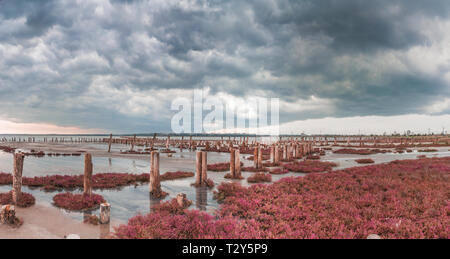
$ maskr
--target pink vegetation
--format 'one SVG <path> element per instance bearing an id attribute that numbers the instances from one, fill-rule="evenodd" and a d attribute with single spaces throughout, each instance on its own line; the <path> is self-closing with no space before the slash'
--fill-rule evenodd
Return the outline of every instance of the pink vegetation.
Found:
<path id="1" fill-rule="evenodd" d="M 130 150 L 128 151 L 124 151 L 120 153 L 123 154 L 129 154 L 144 155 L 150 155 L 151 153 L 151 151 L 143 151 L 145 152 L 138 151 L 134 151 Z"/>
<path id="2" fill-rule="evenodd" d="M 230 163 L 228 162 L 224 163 L 220 163 L 212 164 L 207 165 L 207 170 L 209 171 L 222 172 L 230 170 Z"/>
<path id="3" fill-rule="evenodd" d="M 418 150 L 418 152 L 437 152 L 440 150 L 434 149 L 420 149 L 422 150 Z"/>
<path id="4" fill-rule="evenodd" d="M 44 190 L 49 191 L 65 189 L 69 190 L 83 187 L 83 175 L 67 175 L 63 176 L 59 175 L 51 175 L 53 176 L 36 177 L 32 178 L 24 177 L 23 180 L 23 184 L 27 186 L 34 187 L 44 187 Z M 101 173 L 93 175 L 93 189 L 112 189 L 132 185 L 136 185 L 140 183 L 149 181 L 149 174 L 142 174 L 138 175 L 123 173 Z"/>
<path id="5" fill-rule="evenodd" d="M 205 186 L 209 188 L 213 188 L 215 185 L 214 181 L 210 179 L 205 180 L 202 184 L 192 183 L 191 185 L 195 187 L 200 187 Z"/>
<path id="6" fill-rule="evenodd" d="M 272 180 L 272 179 L 270 174 L 262 173 L 257 173 L 247 178 L 247 182 L 250 183 L 256 183 L 271 182 Z"/>
<path id="7" fill-rule="evenodd" d="M 23 193 L 22 191 L 22 196 L 17 205 L 19 207 L 27 208 L 35 204 L 35 199 L 33 195 L 27 193 Z M 12 191 L 11 191 L 7 193 L 0 193 L 0 205 L 4 205 L 13 204 L 12 199 Z"/>
<path id="8" fill-rule="evenodd" d="M 352 168 L 324 174 L 313 174 L 303 177 L 289 177 L 269 185 L 253 185 L 247 188 L 235 183 L 222 183 L 214 196 L 222 202 L 220 209 L 214 217 L 202 212 L 185 210 L 172 213 L 165 211 L 157 212 L 144 216 L 138 216 L 129 220 L 128 225 L 124 225 L 115 230 L 117 238 L 249 238 L 253 239 L 274 238 L 360 238 L 364 239 L 370 234 L 376 234 L 384 238 L 434 238 L 449 239 L 450 211 L 449 197 L 450 183 L 450 157 L 415 160 L 395 161 L 391 163 Z"/>
<path id="9" fill-rule="evenodd" d="M 235 178 L 229 173 L 225 175 L 224 178 L 227 179 L 234 179 L 241 180 L 245 178 L 241 176 L 239 178 Z"/>
<path id="10" fill-rule="evenodd" d="M 168 149 L 162 149 L 161 148 L 160 153 L 164 153 L 171 154 L 176 153 L 176 151 Z"/>
<path id="11" fill-rule="evenodd" d="M 242 167 L 241 170 L 245 172 L 265 172 L 269 171 L 269 169 L 262 167 L 264 168 L 258 168 L 260 169 L 253 167 Z"/>
<path id="12" fill-rule="evenodd" d="M 306 160 L 306 161 L 290 163 L 288 164 L 284 164 L 283 167 L 288 170 L 293 172 L 306 173 L 322 172 L 327 171 L 331 171 L 332 167 L 336 167 L 337 165 L 338 164 L 332 162 L 328 162 L 316 161 Z"/>
<path id="13" fill-rule="evenodd" d="M 100 195 L 94 194 L 90 195 L 78 194 L 66 193 L 56 194 L 53 198 L 54 205 L 60 208 L 73 211 L 80 211 L 93 210 L 99 208 L 100 204 L 105 202 L 104 198 Z"/>
<path id="14" fill-rule="evenodd" d="M 277 168 L 272 170 L 271 169 L 270 174 L 278 175 L 285 174 L 289 173 L 289 170 L 281 168 Z"/>
<path id="15" fill-rule="evenodd" d="M 266 167 L 275 167 L 281 165 L 279 163 L 267 162 L 263 163 L 263 166 Z"/>
<path id="16" fill-rule="evenodd" d="M 376 153 L 374 150 L 364 149 L 341 149 L 333 151 L 333 153 L 340 154 L 351 154 L 366 155 L 370 155 Z"/>
<path id="17" fill-rule="evenodd" d="M 224 162 L 226 163 L 221 163 L 211 164 L 207 165 L 207 169 L 208 171 L 221 172 L 229 171 L 230 169 L 230 162 Z M 243 166 L 243 164 L 241 161 L 241 166 Z"/>
<path id="18" fill-rule="evenodd" d="M 6 146 L 0 146 L 0 150 L 8 153 L 13 153 L 15 152 L 15 148 L 13 148 Z"/>
<path id="19" fill-rule="evenodd" d="M 375 161 L 369 158 L 370 159 L 360 159 L 354 160 L 359 164 L 370 164 L 375 162 Z"/>
<path id="20" fill-rule="evenodd" d="M 23 185 L 31 187 L 43 187 L 45 191 L 65 190 L 71 190 L 83 187 L 83 175 L 51 175 L 53 176 L 33 177 L 23 177 Z M 99 173 L 93 175 L 93 189 L 113 189 L 131 185 L 136 185 L 148 182 L 149 180 L 149 174 L 139 174 L 117 173 Z M 168 172 L 161 175 L 161 181 L 192 177 L 194 174 L 190 172 Z M 8 185 L 12 184 L 12 178 L 11 174 L 4 173 L 0 173 L 0 185 Z"/>
<path id="21" fill-rule="evenodd" d="M 177 179 L 193 177 L 195 174 L 191 172 L 184 172 L 178 171 L 176 172 L 167 172 L 161 175 L 161 181 L 169 180 L 173 180 Z"/>
<path id="22" fill-rule="evenodd" d="M 177 199 L 175 198 L 171 200 L 154 206 L 152 209 L 153 212 L 157 213 L 166 212 L 172 214 L 178 214 L 183 213 L 184 210 L 189 207 L 192 203 L 193 202 L 186 199 L 184 203 L 181 207 L 178 203 Z"/>

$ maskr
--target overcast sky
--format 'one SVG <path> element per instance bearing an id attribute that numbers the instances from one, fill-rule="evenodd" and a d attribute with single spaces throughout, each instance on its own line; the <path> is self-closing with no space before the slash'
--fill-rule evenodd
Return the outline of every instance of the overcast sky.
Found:
<path id="1" fill-rule="evenodd" d="M 50 1 L 0 0 L 0 133 L 114 132 L 119 133 L 170 131 L 171 116 L 170 103 L 175 97 L 190 96 L 192 89 L 205 88 L 207 95 L 221 98 L 227 102 L 240 103 L 253 96 L 280 98 L 280 122 L 289 126 L 288 133 L 356 133 L 361 130 L 366 133 L 409 129 L 420 132 L 439 131 L 450 126 L 450 0 L 380 0 L 376 1 L 356 0 L 221 0 L 201 1 L 157 0 L 148 1 L 104 0 L 68 0 Z"/>

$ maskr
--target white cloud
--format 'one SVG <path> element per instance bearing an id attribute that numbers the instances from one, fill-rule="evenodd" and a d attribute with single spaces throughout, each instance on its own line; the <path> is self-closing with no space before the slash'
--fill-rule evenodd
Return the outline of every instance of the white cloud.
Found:
<path id="1" fill-rule="evenodd" d="M 433 114 L 444 112 L 450 110 L 450 98 L 445 98 L 442 100 L 440 100 L 433 103 L 425 108 L 428 113 Z"/>

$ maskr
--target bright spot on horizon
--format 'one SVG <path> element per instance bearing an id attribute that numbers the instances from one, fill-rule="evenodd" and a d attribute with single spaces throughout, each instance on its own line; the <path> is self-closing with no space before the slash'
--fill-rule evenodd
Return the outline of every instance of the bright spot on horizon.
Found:
<path id="1" fill-rule="evenodd" d="M 97 134 L 106 132 L 100 129 L 84 129 L 77 127 L 73 126 L 69 127 L 55 125 L 51 124 L 41 123 L 23 123 L 0 119 L 0 134 Z"/>

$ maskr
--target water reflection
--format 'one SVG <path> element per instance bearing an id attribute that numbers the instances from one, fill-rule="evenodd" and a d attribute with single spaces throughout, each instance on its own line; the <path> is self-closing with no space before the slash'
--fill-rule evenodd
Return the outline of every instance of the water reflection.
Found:
<path id="1" fill-rule="evenodd" d="M 197 188 L 196 189 L 196 206 L 199 210 L 204 211 L 208 210 L 207 209 L 207 201 L 208 187 L 199 187 Z"/>
<path id="2" fill-rule="evenodd" d="M 100 239 L 104 239 L 109 238 L 109 234 L 111 233 L 110 229 L 110 225 L 109 223 L 107 224 L 100 224 L 100 229 L 99 227 L 100 235 L 99 233 Z"/>
<path id="3" fill-rule="evenodd" d="M 148 195 L 149 199 L 149 205 L 150 203 L 149 210 L 151 213 L 153 209 L 153 208 L 158 205 L 161 204 L 161 200 L 163 199 L 157 199 L 153 198 L 150 192 L 148 193 L 149 197 Z"/>

